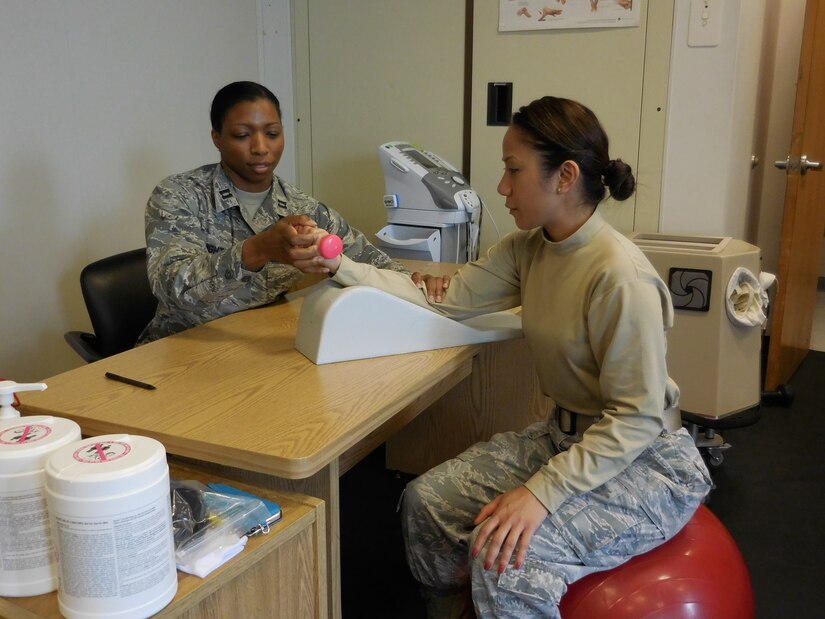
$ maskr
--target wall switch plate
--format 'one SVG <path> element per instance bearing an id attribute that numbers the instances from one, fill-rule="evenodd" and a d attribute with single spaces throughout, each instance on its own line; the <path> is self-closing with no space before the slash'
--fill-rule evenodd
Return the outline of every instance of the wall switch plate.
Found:
<path id="1" fill-rule="evenodd" d="M 718 46 L 721 41 L 723 0 L 690 0 L 690 12 L 688 28 L 688 47 L 711 47 Z"/>
<path id="2" fill-rule="evenodd" d="M 511 121 L 512 111 L 513 82 L 488 82 L 487 117 L 487 126 L 509 126 Z"/>

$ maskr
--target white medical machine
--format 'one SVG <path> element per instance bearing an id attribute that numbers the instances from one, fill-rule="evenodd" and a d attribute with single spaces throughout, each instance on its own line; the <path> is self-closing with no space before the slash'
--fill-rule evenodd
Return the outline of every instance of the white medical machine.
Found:
<path id="1" fill-rule="evenodd" d="M 404 141 L 394 141 L 379 146 L 379 157 L 385 177 L 384 205 L 387 212 L 387 225 L 376 234 L 379 247 L 393 258 L 425 260 L 436 262 L 465 263 L 478 257 L 482 203 L 478 195 L 456 168 L 432 152 L 421 150 Z"/>

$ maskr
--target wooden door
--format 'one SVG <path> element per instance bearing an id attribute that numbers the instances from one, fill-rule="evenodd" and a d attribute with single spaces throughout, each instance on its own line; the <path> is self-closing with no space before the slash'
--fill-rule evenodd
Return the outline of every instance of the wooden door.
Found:
<path id="1" fill-rule="evenodd" d="M 822 0 L 807 0 L 790 154 L 787 161 L 787 183 L 780 249 L 777 293 L 775 301 L 764 389 L 773 390 L 787 382 L 809 351 L 813 317 L 815 308 L 823 233 L 825 229 L 825 172 L 812 166 L 811 162 L 822 164 L 825 156 L 825 4 Z"/>

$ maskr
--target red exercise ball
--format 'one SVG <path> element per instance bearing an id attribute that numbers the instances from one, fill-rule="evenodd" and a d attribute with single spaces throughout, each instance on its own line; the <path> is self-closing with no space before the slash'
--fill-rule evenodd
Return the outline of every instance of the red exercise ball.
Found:
<path id="1" fill-rule="evenodd" d="M 560 604 L 562 619 L 752 619 L 754 615 L 754 600 L 748 569 L 735 542 L 725 527 L 711 511 L 702 505 L 683 529 L 668 542 L 611 570 L 592 574 L 570 585 Z"/>

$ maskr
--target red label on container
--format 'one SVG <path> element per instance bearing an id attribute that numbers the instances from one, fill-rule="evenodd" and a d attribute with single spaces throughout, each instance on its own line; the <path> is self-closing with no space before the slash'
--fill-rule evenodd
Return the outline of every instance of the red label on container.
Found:
<path id="1" fill-rule="evenodd" d="M 0 432 L 0 444 L 9 445 L 13 445 L 30 444 L 44 439 L 52 432 L 52 428 L 48 425 L 36 424 L 26 424 L 8 428 Z"/>
<path id="2" fill-rule="evenodd" d="M 88 444 L 74 452 L 73 456 L 76 461 L 83 463 L 99 464 L 113 461 L 121 458 L 127 455 L 131 450 L 131 446 L 126 443 L 118 441 L 101 442 Z"/>

